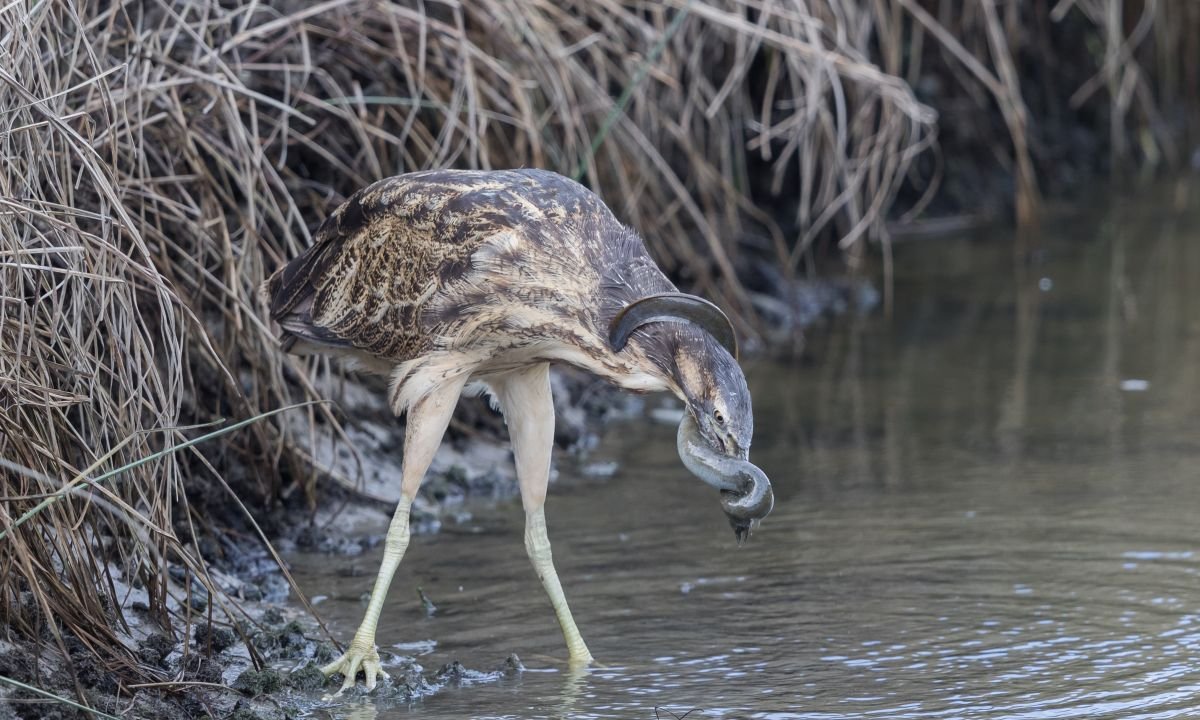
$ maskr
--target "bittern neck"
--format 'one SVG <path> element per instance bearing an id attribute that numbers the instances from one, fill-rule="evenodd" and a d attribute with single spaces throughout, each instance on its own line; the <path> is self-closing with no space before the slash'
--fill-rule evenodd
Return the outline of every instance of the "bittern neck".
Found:
<path id="1" fill-rule="evenodd" d="M 686 403 L 693 402 L 695 389 L 706 385 L 706 378 L 716 372 L 728 362 L 735 362 L 707 332 L 691 325 L 682 323 L 655 323 L 646 326 L 635 335 L 640 349 L 646 359 L 647 371 L 659 376 L 667 387 Z"/>

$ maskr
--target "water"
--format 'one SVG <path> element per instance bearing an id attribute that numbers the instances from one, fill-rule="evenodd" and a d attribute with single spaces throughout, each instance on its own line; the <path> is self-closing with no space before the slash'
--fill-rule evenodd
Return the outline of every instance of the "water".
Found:
<path id="1" fill-rule="evenodd" d="M 1163 201 L 1111 207 L 1103 216 L 1052 223 L 1037 237 L 918 241 L 897 247 L 894 314 L 844 319 L 810 336 L 806 362 L 750 365 L 758 431 L 752 456 L 776 483 L 776 511 L 745 547 L 737 548 L 711 491 L 687 476 L 674 454 L 672 428 L 647 421 L 610 428 L 595 459 L 621 459 L 618 475 L 604 482 L 568 476 L 552 488 L 547 510 L 555 558 L 580 628 L 602 666 L 582 674 L 567 673 L 559 630 L 523 551 L 520 507 L 478 508 L 467 526 L 412 541 L 382 619 L 379 643 L 430 641 L 421 660 L 430 669 L 452 659 L 485 669 L 515 651 L 530 669 L 517 679 L 449 690 L 410 706 L 375 706 L 370 699 L 349 699 L 316 712 L 323 718 L 655 718 L 695 711 L 690 718 L 1164 718 L 1200 716 L 1200 236 L 1197 214 L 1176 215 L 1168 192 Z M 319 606 L 337 633 L 352 635 L 377 557 L 352 560 L 297 558 L 301 584 L 312 593 L 334 595 Z M 440 610 L 426 619 L 413 589 L 420 584 Z M 362 577 L 342 578 L 332 568 L 347 563 L 363 569 Z"/>

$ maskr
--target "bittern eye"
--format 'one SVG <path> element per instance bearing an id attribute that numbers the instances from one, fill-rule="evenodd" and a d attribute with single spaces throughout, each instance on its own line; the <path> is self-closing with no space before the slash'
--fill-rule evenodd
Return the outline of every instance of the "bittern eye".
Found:
<path id="1" fill-rule="evenodd" d="M 725 426 L 725 419 L 722 413 L 718 410 L 714 410 L 713 417 L 716 423 L 721 426 Z"/>

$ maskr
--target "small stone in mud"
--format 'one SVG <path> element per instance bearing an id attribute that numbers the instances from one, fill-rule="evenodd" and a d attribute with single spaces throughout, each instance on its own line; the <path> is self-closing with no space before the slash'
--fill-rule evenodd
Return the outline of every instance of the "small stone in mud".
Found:
<path id="1" fill-rule="evenodd" d="M 512 674 L 520 673 L 525 671 L 525 667 L 516 653 L 512 653 L 505 659 L 504 663 L 500 666 L 499 671 L 507 675 Z"/>
<path id="2" fill-rule="evenodd" d="M 443 682 L 458 682 L 462 680 L 467 670 L 459 661 L 455 660 L 443 666 L 437 673 L 437 680 Z"/>
<path id="3" fill-rule="evenodd" d="M 111 672 L 107 672 L 88 652 L 82 651 L 72 652 L 71 659 L 75 672 L 75 678 L 82 686 L 98 690 L 105 694 L 115 694 L 119 688 Z"/>
<path id="4" fill-rule="evenodd" d="M 231 629 L 216 627 L 207 623 L 201 623 L 195 627 L 194 640 L 199 648 L 207 650 L 210 643 L 213 651 L 218 653 L 233 645 L 237 639 L 235 634 Z"/>
<path id="5" fill-rule="evenodd" d="M 295 538 L 296 547 L 306 550 L 344 556 L 352 556 L 359 555 L 382 539 L 373 536 L 365 538 L 358 537 L 352 538 L 343 536 L 334 532 L 319 529 L 313 526 L 307 526 L 299 530 Z"/>
<path id="6" fill-rule="evenodd" d="M 284 617 L 280 611 L 275 607 L 271 607 L 264 612 L 261 618 L 261 622 L 266 625 L 281 625 L 284 621 Z"/>
<path id="7" fill-rule="evenodd" d="M 227 720 L 264 720 L 263 716 L 246 707 L 238 707 L 228 716 Z"/>
<path id="8" fill-rule="evenodd" d="M 31 656 L 16 651 L 0 654 L 0 675 L 21 682 L 30 683 L 35 680 L 36 672 L 36 660 Z"/>
<path id="9" fill-rule="evenodd" d="M 438 681 L 433 684 L 423 676 L 422 667 L 418 664 L 407 659 L 398 664 L 388 663 L 387 668 L 391 678 L 381 682 L 375 692 L 376 698 L 385 698 L 399 700 L 410 701 L 433 694 L 446 683 Z"/>
<path id="10" fill-rule="evenodd" d="M 308 641 L 304 634 L 303 626 L 298 621 L 293 620 L 280 629 L 278 635 L 280 648 L 286 652 L 292 652 L 301 651 L 308 645 Z"/>
<path id="11" fill-rule="evenodd" d="M 320 689 L 324 686 L 326 678 L 317 665 L 310 663 L 303 667 L 288 674 L 285 681 L 288 686 L 297 690 L 304 691 L 312 691 Z"/>
<path id="12" fill-rule="evenodd" d="M 294 659 L 311 657 L 314 652 L 314 643 L 305 637 L 303 627 L 298 621 L 293 620 L 280 627 L 269 627 L 254 635 L 251 641 L 256 648 L 268 658 L 283 658 Z"/>
<path id="13" fill-rule="evenodd" d="M 242 673 L 233 683 L 233 688 L 248 696 L 257 696 L 276 691 L 282 687 L 283 681 L 279 673 L 269 669 L 258 671 L 251 669 Z"/>
<path id="14" fill-rule="evenodd" d="M 466 668 L 459 661 L 453 661 L 440 668 L 435 677 L 435 682 L 443 684 L 461 685 L 496 680 L 500 672 L 483 672 Z"/>
<path id="15" fill-rule="evenodd" d="M 321 642 L 316 646 L 313 657 L 316 662 L 324 664 L 330 662 L 340 654 L 334 646 L 329 642 Z"/>
<path id="16" fill-rule="evenodd" d="M 220 664 L 212 659 L 198 654 L 191 654 L 181 664 L 184 680 L 212 683 L 222 683 L 222 668 Z"/>
<path id="17" fill-rule="evenodd" d="M 145 663 L 164 668 L 164 659 L 174 650 L 175 643 L 163 635 L 150 635 L 138 643 L 137 656 Z"/>
<path id="18" fill-rule="evenodd" d="M 238 591 L 238 594 L 241 599 L 249 601 L 259 601 L 263 600 L 264 596 L 262 589 L 254 585 L 246 584 L 241 587 Z"/>

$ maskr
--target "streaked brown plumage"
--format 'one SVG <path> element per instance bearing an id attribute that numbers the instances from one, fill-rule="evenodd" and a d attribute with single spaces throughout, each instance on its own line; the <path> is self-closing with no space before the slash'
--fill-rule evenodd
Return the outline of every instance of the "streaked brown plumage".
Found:
<path id="1" fill-rule="evenodd" d="M 572 362 L 631 389 L 666 390 L 662 377 L 652 378 L 634 368 L 647 360 L 641 347 L 620 358 L 607 347 L 608 321 L 629 302 L 642 296 L 676 290 L 648 255 L 640 238 L 621 224 L 595 194 L 557 174 L 537 169 L 493 172 L 428 171 L 384 179 L 355 194 L 320 226 L 314 246 L 269 279 L 272 318 L 281 323 L 285 350 L 300 342 L 299 351 L 325 346 L 381 370 L 390 365 L 403 367 L 403 376 L 395 378 L 393 408 L 405 409 L 413 394 L 399 392 L 407 381 L 422 379 L 427 368 L 441 373 L 448 354 L 477 376 L 501 372 L 539 360 Z"/>
<path id="2" fill-rule="evenodd" d="M 753 427 L 750 396 L 737 361 L 714 335 L 733 348 L 732 331 L 719 308 L 678 292 L 650 258 L 638 234 L 622 225 L 595 194 L 562 176 L 541 170 L 485 171 L 439 170 L 387 178 L 361 190 L 333 212 L 316 232 L 314 245 L 267 280 L 265 290 L 285 351 L 335 353 L 390 377 L 389 401 L 396 414 L 407 413 L 401 500 L 388 533 L 383 560 L 366 615 L 347 652 L 323 671 L 344 673 L 347 689 L 361 667 L 369 689 L 382 672 L 374 645 L 375 626 L 392 576 L 408 544 L 408 510 L 464 386 L 471 381 L 492 392 L 508 423 L 526 516 L 526 547 L 554 607 L 574 663 L 591 662 L 591 656 L 576 629 L 553 566 L 543 513 L 555 419 L 547 375 L 550 363 L 569 363 L 633 390 L 671 390 L 688 405 L 677 445 L 687 468 L 721 492 L 721 502 L 740 540 L 772 507 L 771 483 L 747 458 Z"/>

